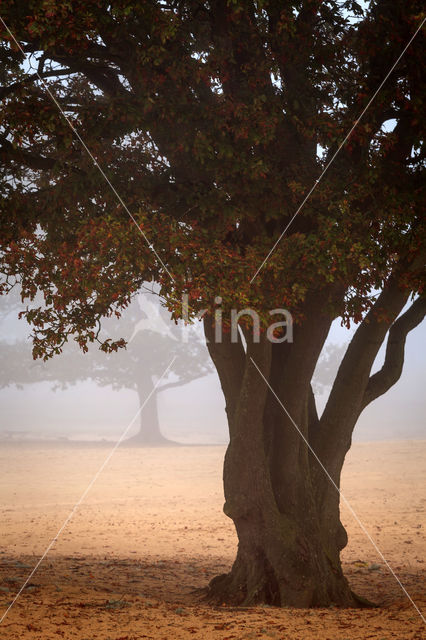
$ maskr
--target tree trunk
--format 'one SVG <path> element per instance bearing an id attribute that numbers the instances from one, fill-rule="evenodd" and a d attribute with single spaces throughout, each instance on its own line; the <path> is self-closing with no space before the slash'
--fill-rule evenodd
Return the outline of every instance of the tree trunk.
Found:
<path id="1" fill-rule="evenodd" d="M 145 401 L 152 390 L 153 383 L 150 378 L 148 383 L 139 383 L 137 387 L 139 402 L 140 407 L 146 402 L 140 414 L 140 427 L 138 433 L 126 441 L 129 444 L 137 446 L 150 446 L 171 445 L 176 443 L 169 440 L 162 435 L 160 428 L 158 413 L 158 394 L 155 390 L 147 402 Z"/>
<path id="2" fill-rule="evenodd" d="M 258 345 L 248 340 L 246 353 L 241 345 L 231 345 L 228 337 L 220 344 L 214 344 L 212 327 L 207 320 L 205 324 L 209 350 L 217 367 L 226 400 L 230 431 L 230 443 L 225 456 L 224 471 L 225 513 L 234 521 L 239 541 L 237 557 L 230 573 L 216 577 L 209 585 L 208 598 L 218 603 L 249 604 L 264 603 L 280 606 L 310 607 L 334 604 L 354 606 L 358 603 L 342 572 L 339 554 L 345 540 L 344 534 L 329 536 L 329 522 L 324 528 L 311 475 L 309 450 L 292 422 L 261 378 L 258 367 L 279 397 L 304 436 L 308 438 L 310 379 L 331 322 L 314 314 L 316 323 L 297 330 L 297 344 L 270 344 L 263 337 Z M 338 518 L 336 529 L 343 529 Z"/>
<path id="3" fill-rule="evenodd" d="M 303 311 L 303 319 L 294 329 L 294 343 L 272 344 L 263 337 L 255 344 L 247 332 L 247 349 L 240 342 L 232 345 L 230 336 L 225 334 L 221 343 L 215 343 L 213 321 L 204 319 L 208 349 L 217 369 L 225 397 L 230 433 L 230 441 L 224 464 L 225 513 L 234 521 L 239 541 L 237 557 L 229 574 L 218 576 L 209 584 L 208 597 L 215 602 L 251 605 L 257 603 L 302 607 L 338 605 L 355 606 L 368 603 L 352 592 L 342 572 L 340 553 L 347 543 L 346 532 L 340 520 L 340 478 L 345 456 L 350 446 L 353 428 L 375 385 L 383 393 L 384 383 L 398 378 L 406 333 L 422 319 L 426 312 L 423 302 L 416 302 L 400 321 L 395 322 L 407 299 L 408 293 L 399 289 L 396 278 L 390 278 L 376 302 L 357 330 L 344 357 L 322 416 L 318 417 L 311 385 L 312 376 L 332 320 L 323 310 L 327 308 L 325 291 L 308 296 Z M 387 360 L 393 365 L 390 376 L 386 362 L 382 372 L 370 378 L 371 369 L 378 351 L 393 323 Z M 330 297 L 340 294 L 329 290 Z"/>

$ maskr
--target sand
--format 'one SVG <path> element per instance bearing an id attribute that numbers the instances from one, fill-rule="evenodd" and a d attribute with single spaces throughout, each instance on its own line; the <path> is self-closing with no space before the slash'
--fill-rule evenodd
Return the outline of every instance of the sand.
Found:
<path id="1" fill-rule="evenodd" d="M 343 553 L 344 569 L 355 591 L 375 601 L 380 606 L 373 609 L 318 609 L 310 611 L 267 607 L 236 608 L 211 606 L 201 602 L 198 590 L 215 575 L 229 569 L 235 556 L 237 542 L 232 523 L 222 512 L 223 495 L 221 480 L 224 447 L 183 447 L 175 448 L 118 449 L 108 463 L 0 626 L 0 640 L 76 638 L 83 640 L 117 640 L 193 638 L 220 639 L 275 638 L 285 640 L 424 639 L 426 635 L 422 619 L 348 510 L 342 506 L 342 517 L 349 534 L 349 544 Z M 108 446 L 27 444 L 1 444 L 1 483 L 0 618 L 110 451 Z M 342 491 L 418 607 L 426 611 L 425 574 L 426 441 L 355 444 L 346 460 Z"/>

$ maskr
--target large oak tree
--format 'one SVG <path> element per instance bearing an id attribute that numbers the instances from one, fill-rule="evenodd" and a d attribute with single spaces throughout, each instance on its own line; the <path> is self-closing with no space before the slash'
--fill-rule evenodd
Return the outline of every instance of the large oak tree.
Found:
<path id="1" fill-rule="evenodd" d="M 421 216 L 421 172 L 424 160 L 421 108 L 424 97 L 422 69 L 423 32 L 418 33 L 333 161 L 337 149 L 423 20 L 420 1 L 376 0 L 368 3 L 365 13 L 357 1 L 317 0 L 112 1 L 75 0 L 65 3 L 35 0 L 25 3 L 9 0 L 1 5 L 5 22 L 20 44 L 20 50 L 4 27 L 1 54 L 2 257 L 6 291 L 18 277 L 28 298 L 42 290 L 46 306 L 26 313 L 34 328 L 34 355 L 48 357 L 60 351 L 64 340 L 73 335 L 83 348 L 98 337 L 99 319 L 125 307 L 144 281 L 155 280 L 173 317 L 181 315 L 180 296 L 186 292 L 192 317 L 203 309 L 208 346 L 225 394 L 230 436 L 224 467 L 225 513 L 234 520 L 240 544 L 232 572 L 212 580 L 209 597 L 222 602 L 307 606 L 357 603 L 343 574 L 339 555 L 348 540 L 339 516 L 340 473 L 361 410 L 396 383 L 401 374 L 406 336 L 425 316 L 426 301 L 423 294 L 425 221 Z M 333 319 L 359 324 L 341 363 L 324 412 L 318 417 L 310 381 Z M 224 330 L 222 342 L 216 341 L 218 295 L 224 320 L 234 309 L 252 308 L 262 317 L 261 341 L 254 341 L 249 324 L 242 324 L 237 343 Z M 294 314 L 294 342 L 271 342 L 265 333 L 270 310 L 285 307 Z M 387 340 L 384 367 L 370 375 L 379 348 Z M 260 271 L 259 267 L 290 221 L 289 227 Z M 313 185 L 317 185 L 296 217 L 295 213 Z M 107 351 L 122 345 L 111 341 L 101 345 Z"/>

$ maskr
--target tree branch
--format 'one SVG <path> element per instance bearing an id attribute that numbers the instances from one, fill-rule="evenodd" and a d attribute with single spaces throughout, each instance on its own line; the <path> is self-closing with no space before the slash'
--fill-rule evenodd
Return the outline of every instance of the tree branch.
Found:
<path id="1" fill-rule="evenodd" d="M 157 393 L 174 388 L 179 387 L 181 387 L 200 378 L 203 374 L 196 376 L 184 381 L 180 380 L 173 382 L 167 383 L 161 386 L 156 389 L 156 393 Z"/>
<path id="2" fill-rule="evenodd" d="M 55 165 L 57 161 L 55 159 L 42 156 L 25 150 L 21 148 L 16 147 L 4 137 L 0 137 L 0 154 L 4 154 L 11 159 L 25 165 L 34 170 L 45 170 L 52 169 Z"/>
<path id="3" fill-rule="evenodd" d="M 21 80 L 4 87 L 0 89 L 0 100 L 2 100 L 9 95 L 15 91 L 29 84 L 38 80 L 53 77 L 68 76 L 76 72 L 68 68 L 67 69 L 57 70 L 48 71 L 40 73 L 35 73 L 25 77 Z"/>
<path id="4" fill-rule="evenodd" d="M 404 360 L 405 344 L 408 333 L 421 323 L 426 314 L 426 298 L 417 298 L 408 310 L 400 317 L 395 322 L 390 328 L 387 343 L 385 361 L 382 368 L 376 373 L 370 377 L 366 388 L 362 402 L 362 410 L 375 399 L 389 390 L 399 379 L 402 372 Z"/>
<path id="5" fill-rule="evenodd" d="M 55 61 L 68 64 L 70 68 L 70 73 L 79 73 L 85 76 L 89 82 L 93 84 L 108 96 L 113 97 L 119 96 L 130 97 L 130 93 L 119 80 L 118 75 L 114 70 L 105 63 L 96 64 L 87 60 L 78 59 L 76 56 L 58 55 L 52 57 Z"/>
<path id="6" fill-rule="evenodd" d="M 336 454 L 337 451 L 344 452 L 349 448 L 353 429 L 360 414 L 362 401 L 374 361 L 390 327 L 405 306 L 409 293 L 399 288 L 398 277 L 395 275 L 388 280 L 381 293 L 357 329 L 348 347 L 341 363 L 325 408 L 321 416 L 318 429 L 313 435 L 313 448 L 331 475 L 340 473 L 341 462 Z"/>

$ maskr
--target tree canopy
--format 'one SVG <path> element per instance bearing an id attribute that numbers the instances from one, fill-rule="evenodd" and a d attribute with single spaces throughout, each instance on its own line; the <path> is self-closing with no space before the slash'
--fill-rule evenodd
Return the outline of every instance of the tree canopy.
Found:
<path id="1" fill-rule="evenodd" d="M 172 313 L 181 314 L 181 292 L 188 292 L 191 314 L 213 306 L 214 296 L 221 295 L 223 307 L 288 308 L 297 315 L 306 293 L 313 286 L 323 289 L 334 314 L 359 320 L 391 273 L 398 269 L 409 291 L 421 292 L 423 260 L 418 256 L 424 239 L 424 222 L 420 215 L 423 152 L 421 62 L 423 34 L 419 33 L 254 281 L 253 276 L 419 24 L 422 6 L 416 2 L 371 1 L 364 13 L 360 3 L 310 0 L 303 2 L 119 2 L 107 5 L 93 1 L 58 4 L 50 2 L 5 3 L 2 49 L 1 159 L 3 264 L 9 283 L 17 274 L 27 295 L 43 290 L 47 307 L 26 314 L 35 329 L 35 356 L 54 353 L 67 335 L 75 334 L 82 346 L 96 337 L 98 319 L 127 304 L 144 280 L 157 280 Z M 121 198 L 121 202 L 68 124 L 73 126 Z"/>

